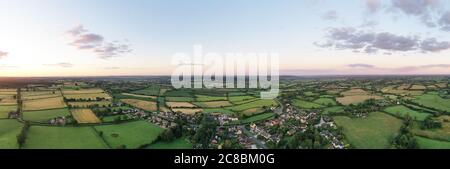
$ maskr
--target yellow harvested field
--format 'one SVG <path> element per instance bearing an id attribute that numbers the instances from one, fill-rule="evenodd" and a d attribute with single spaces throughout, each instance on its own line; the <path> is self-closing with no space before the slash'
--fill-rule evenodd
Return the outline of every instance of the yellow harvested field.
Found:
<path id="1" fill-rule="evenodd" d="M 1 93 L 0 91 L 0 95 L 15 95 L 18 93 L 15 91 L 2 91 Z"/>
<path id="2" fill-rule="evenodd" d="M 17 100 L 14 97 L 14 95 L 7 95 L 9 96 L 4 96 L 0 97 L 0 105 L 15 105 L 17 104 Z"/>
<path id="3" fill-rule="evenodd" d="M 91 88 L 93 89 L 88 89 L 72 90 L 63 90 L 64 95 L 69 94 L 81 94 L 96 93 L 104 93 L 104 90 L 103 90 L 99 88 Z"/>
<path id="4" fill-rule="evenodd" d="M 409 89 L 412 90 L 424 90 L 427 88 L 425 86 L 421 85 L 414 85 Z"/>
<path id="5" fill-rule="evenodd" d="M 34 95 L 22 95 L 22 100 L 32 100 L 39 99 L 50 98 L 55 97 L 59 97 L 62 95 L 58 92 L 54 94 L 50 94 Z"/>
<path id="6" fill-rule="evenodd" d="M 1 87 L 0 92 L 16 92 L 17 90 L 18 89 L 8 88 L 2 88 Z"/>
<path id="7" fill-rule="evenodd" d="M 171 108 L 193 108 L 197 107 L 197 106 L 191 103 L 187 102 L 166 102 L 166 105 Z"/>
<path id="8" fill-rule="evenodd" d="M 98 105 L 99 107 L 103 107 L 103 106 L 107 107 L 111 105 L 113 103 L 110 101 L 90 101 L 88 102 L 68 102 L 68 105 L 72 106 L 72 107 L 87 108 L 89 107 Z"/>
<path id="9" fill-rule="evenodd" d="M 232 104 L 228 101 L 211 101 L 209 102 L 195 102 L 194 104 L 200 107 L 207 108 L 215 108 L 231 106 Z"/>
<path id="10" fill-rule="evenodd" d="M 72 115 L 77 122 L 82 124 L 95 123 L 99 123 L 101 122 L 97 117 L 92 111 L 91 109 L 72 109 L 71 112 Z"/>
<path id="11" fill-rule="evenodd" d="M 121 99 L 122 102 L 130 105 L 137 108 L 148 111 L 157 111 L 157 106 L 156 102 L 146 101 L 135 99 Z"/>
<path id="12" fill-rule="evenodd" d="M 173 108 L 172 111 L 174 112 L 178 112 L 189 115 L 195 115 L 193 114 L 201 112 L 204 110 L 200 108 Z"/>
<path id="13" fill-rule="evenodd" d="M 33 100 L 27 100 L 23 102 L 23 110 L 38 110 L 51 109 L 62 108 L 66 107 L 66 104 L 64 102 L 62 97 L 52 97 L 54 98 L 49 98 Z"/>
<path id="14" fill-rule="evenodd" d="M 340 93 L 345 96 L 361 95 L 368 95 L 369 93 L 362 89 L 350 89 L 352 90 L 347 90 L 347 91 Z"/>
<path id="15" fill-rule="evenodd" d="M 435 85 L 440 88 L 444 88 L 447 87 L 447 83 L 439 83 Z"/>
<path id="16" fill-rule="evenodd" d="M 26 96 L 33 96 L 48 95 L 59 95 L 61 94 L 60 91 L 53 90 L 53 91 L 48 90 L 46 91 L 25 91 L 21 92 L 21 94 L 23 97 Z"/>
<path id="17" fill-rule="evenodd" d="M 374 95 L 354 95 L 350 96 L 346 96 L 337 98 L 335 99 L 340 103 L 344 105 L 357 104 L 365 101 L 371 99 L 383 99 L 383 97 Z"/>
<path id="18" fill-rule="evenodd" d="M 85 100 L 89 99 L 94 100 L 97 98 L 103 98 L 107 100 L 110 100 L 112 97 L 105 93 L 87 93 L 83 94 L 65 94 L 64 97 L 68 99 L 87 99 Z"/>
<path id="19" fill-rule="evenodd" d="M 122 93 L 122 95 L 129 96 L 137 97 L 146 98 L 150 98 L 155 99 L 158 97 L 155 96 L 151 96 L 143 95 L 128 93 Z"/>
<path id="20" fill-rule="evenodd" d="M 402 90 L 408 89 L 411 85 L 409 84 L 404 84 L 402 85 L 397 87 L 397 89 Z"/>

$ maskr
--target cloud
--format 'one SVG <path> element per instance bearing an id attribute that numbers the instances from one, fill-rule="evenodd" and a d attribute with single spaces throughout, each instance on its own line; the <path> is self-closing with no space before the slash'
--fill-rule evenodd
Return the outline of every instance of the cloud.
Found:
<path id="1" fill-rule="evenodd" d="M 443 42 L 439 42 L 434 38 L 430 38 L 421 42 L 420 46 L 423 51 L 434 52 L 439 52 L 445 50 L 450 49 L 450 42 L 445 41 Z"/>
<path id="2" fill-rule="evenodd" d="M 75 66 L 73 64 L 65 62 L 60 62 L 62 63 L 48 64 L 44 64 L 44 66 L 55 66 L 65 68 L 69 68 Z"/>
<path id="3" fill-rule="evenodd" d="M 330 11 L 329 11 L 322 16 L 322 19 L 325 20 L 336 20 L 338 18 L 337 13 L 336 11 L 332 10 Z"/>
<path id="4" fill-rule="evenodd" d="M 8 56 L 9 53 L 7 52 L 0 51 L 0 59 L 4 57 Z"/>
<path id="5" fill-rule="evenodd" d="M 72 35 L 72 36 L 76 36 L 86 32 L 88 31 L 85 29 L 84 29 L 83 25 L 78 25 L 73 28 L 67 31 L 66 33 Z"/>
<path id="6" fill-rule="evenodd" d="M 347 65 L 347 67 L 356 68 L 373 68 L 376 66 L 362 63 L 354 63 L 356 64 L 351 64 Z"/>
<path id="7" fill-rule="evenodd" d="M 399 9 L 406 14 L 411 15 L 419 16 L 422 15 L 428 15 L 429 10 L 434 8 L 438 6 L 440 3 L 440 1 L 438 0 L 391 0 L 392 6 L 395 8 Z"/>
<path id="8" fill-rule="evenodd" d="M 446 31 L 450 31 L 450 11 L 448 11 L 444 13 L 439 20 L 438 23 L 442 30 Z"/>
<path id="9" fill-rule="evenodd" d="M 84 25 L 79 25 L 71 29 L 66 32 L 70 37 L 72 42 L 69 43 L 70 45 L 75 47 L 80 50 L 89 50 L 97 54 L 100 58 L 105 59 L 113 57 L 123 56 L 133 51 L 130 49 L 130 45 L 119 41 L 114 41 L 110 42 L 106 41 L 104 37 L 101 35 L 93 33 L 89 33 L 89 31 L 82 26 Z"/>
<path id="10" fill-rule="evenodd" d="M 418 36 L 407 36 L 397 35 L 387 32 L 369 32 L 358 30 L 354 28 L 350 27 L 344 27 L 342 28 L 334 28 L 328 29 L 328 34 L 327 34 L 325 42 L 314 42 L 315 45 L 322 48 L 333 48 L 339 50 L 351 50 L 355 52 L 376 53 L 379 51 L 390 54 L 394 52 L 420 52 L 424 53 L 429 52 L 439 52 L 445 50 L 450 49 L 450 42 L 446 41 L 439 42 L 434 38 L 427 38 L 423 40 Z"/>
<path id="11" fill-rule="evenodd" d="M 436 25 L 435 21 L 432 16 L 436 11 L 436 10 L 440 5 L 441 4 L 440 0 L 391 0 L 392 7 L 393 9 L 397 9 L 407 15 L 414 16 L 418 17 L 426 26 L 431 27 L 435 27 Z"/>
<path id="12" fill-rule="evenodd" d="M 280 74 L 287 75 L 378 75 L 387 74 L 385 75 L 408 74 L 412 75 L 415 74 L 443 74 L 439 72 L 448 72 L 450 69 L 450 64 L 432 64 L 426 65 L 408 66 L 389 68 L 384 67 L 380 67 L 373 65 L 361 63 L 352 64 L 346 65 L 342 68 L 326 69 L 290 69 L 280 70 Z M 354 69 L 358 69 L 357 71 Z"/>
<path id="13" fill-rule="evenodd" d="M 369 11 L 373 13 L 377 12 L 380 8 L 381 7 L 381 3 L 380 0 L 366 0 L 366 6 Z"/>

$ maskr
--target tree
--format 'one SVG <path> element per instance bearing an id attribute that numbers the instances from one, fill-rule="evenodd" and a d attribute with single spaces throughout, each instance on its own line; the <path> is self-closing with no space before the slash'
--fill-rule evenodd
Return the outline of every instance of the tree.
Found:
<path id="1" fill-rule="evenodd" d="M 166 130 L 161 134 L 161 138 L 163 141 L 170 142 L 174 140 L 175 138 L 174 134 L 173 133 L 172 129 L 168 129 Z"/>

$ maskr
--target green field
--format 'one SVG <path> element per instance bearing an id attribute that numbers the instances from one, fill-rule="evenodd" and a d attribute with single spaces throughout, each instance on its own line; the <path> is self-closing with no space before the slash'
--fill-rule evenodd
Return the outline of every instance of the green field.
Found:
<path id="1" fill-rule="evenodd" d="M 165 100 L 169 102 L 188 102 L 195 101 L 195 98 L 191 97 L 166 97 Z"/>
<path id="2" fill-rule="evenodd" d="M 371 149 L 390 148 L 390 143 L 393 138 L 398 134 L 399 130 L 402 125 L 402 121 L 396 118 L 384 113 L 378 112 L 372 112 L 368 117 L 364 118 L 360 118 L 354 119 L 344 116 L 339 116 L 333 117 L 337 125 L 343 127 L 343 131 L 347 141 L 352 145 L 357 148 L 367 149 Z"/>
<path id="3" fill-rule="evenodd" d="M 251 96 L 229 96 L 229 101 L 235 104 L 239 104 L 239 103 L 244 101 L 251 100 L 255 99 L 255 97 Z"/>
<path id="4" fill-rule="evenodd" d="M 14 111 L 18 110 L 17 109 L 17 105 L 2 105 L 4 106 L 0 106 L 0 118 L 8 118 L 8 116 L 9 112 Z"/>
<path id="5" fill-rule="evenodd" d="M 450 99 L 444 99 L 442 98 L 438 95 L 434 93 L 429 93 L 419 96 L 417 96 L 415 100 L 412 101 L 420 105 L 422 105 L 426 107 L 437 109 L 443 111 L 445 111 L 450 112 Z"/>
<path id="6" fill-rule="evenodd" d="M 325 106 L 316 103 L 302 100 L 296 99 L 295 99 L 293 103 L 293 105 L 300 108 L 309 109 L 315 109 L 322 108 Z"/>
<path id="7" fill-rule="evenodd" d="M 450 149 L 450 142 L 436 140 L 430 139 L 423 137 L 416 136 L 416 139 L 418 143 L 420 148 L 423 149 Z"/>
<path id="8" fill-rule="evenodd" d="M 273 106 L 277 106 L 278 105 L 276 101 L 272 100 L 258 100 L 256 101 L 247 103 L 235 106 L 227 107 L 225 108 L 232 111 L 238 112 L 253 108 L 262 108 L 264 106 L 269 107 Z"/>
<path id="9" fill-rule="evenodd" d="M 331 98 L 320 98 L 315 100 L 312 102 L 326 106 L 331 105 L 335 105 L 337 104 L 335 100 Z"/>
<path id="10" fill-rule="evenodd" d="M 47 110 L 31 111 L 27 111 L 23 112 L 23 119 L 29 121 L 44 122 L 48 120 L 53 118 L 67 116 L 71 114 L 67 108 L 63 108 L 61 109 L 53 109 Z"/>
<path id="11" fill-rule="evenodd" d="M 402 118 L 408 115 L 414 119 L 419 121 L 423 121 L 425 119 L 429 116 L 432 114 L 430 114 L 421 112 L 413 110 L 409 108 L 402 105 L 399 105 L 395 106 L 387 107 L 387 108 L 383 110 L 388 113 L 398 117 L 402 117 Z"/>
<path id="12" fill-rule="evenodd" d="M 23 125 L 16 120 L 10 119 L 1 119 L 0 122 L 0 149 L 13 149 L 18 148 L 17 139 L 17 137 L 16 137 L 21 131 Z"/>
<path id="13" fill-rule="evenodd" d="M 215 101 L 226 101 L 227 99 L 227 97 L 221 96 L 212 96 L 200 95 L 196 95 L 196 99 L 195 100 L 200 102 Z"/>
<path id="14" fill-rule="evenodd" d="M 333 107 L 328 107 L 323 109 L 325 110 L 323 110 L 325 114 L 331 114 L 342 113 L 344 112 L 344 108 L 341 106 L 335 106 Z"/>
<path id="15" fill-rule="evenodd" d="M 133 91 L 130 93 L 136 94 L 147 95 L 154 96 L 158 96 L 160 92 L 160 87 L 156 85 L 155 85 L 153 86 L 152 86 L 148 88 L 141 90 Z"/>
<path id="16" fill-rule="evenodd" d="M 37 126 L 31 126 L 28 132 L 27 139 L 24 148 L 31 149 L 101 149 L 108 148 L 101 138 L 91 127 L 59 127 Z"/>
<path id="17" fill-rule="evenodd" d="M 264 114 L 260 114 L 249 117 L 235 122 L 233 123 L 240 124 L 247 124 L 260 121 L 268 119 L 274 116 L 274 114 L 272 113 L 262 113 Z"/>
<path id="18" fill-rule="evenodd" d="M 192 149 L 193 147 L 193 145 L 185 138 L 187 137 L 182 137 L 177 139 L 176 139 L 170 142 L 167 142 L 159 141 L 150 145 L 145 148 L 147 149 Z"/>
<path id="19" fill-rule="evenodd" d="M 160 134 L 165 130 L 153 124 L 143 121 L 134 121 L 136 122 L 131 122 L 114 125 L 110 125 L 96 126 L 96 131 L 103 132 L 103 136 L 107 142 L 111 145 L 112 148 L 118 148 L 124 145 L 129 149 L 133 149 L 150 144 L 155 141 Z"/>
<path id="20" fill-rule="evenodd" d="M 206 113 L 217 113 L 228 114 L 232 114 L 236 113 L 234 112 L 233 111 L 222 108 L 206 108 L 208 109 L 203 109 L 203 112 Z"/>

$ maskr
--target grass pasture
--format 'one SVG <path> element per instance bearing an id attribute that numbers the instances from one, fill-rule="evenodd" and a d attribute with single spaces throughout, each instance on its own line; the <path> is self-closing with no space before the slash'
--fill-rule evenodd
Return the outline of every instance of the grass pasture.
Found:
<path id="1" fill-rule="evenodd" d="M 293 105 L 300 108 L 309 109 L 314 109 L 323 108 L 324 106 L 320 104 L 312 102 L 296 99 L 295 99 L 293 103 Z"/>
<path id="2" fill-rule="evenodd" d="M 357 148 L 367 149 L 371 149 L 390 148 L 390 143 L 393 138 L 398 134 L 399 130 L 402 125 L 402 121 L 394 117 L 384 113 L 378 112 L 374 112 L 369 114 L 369 116 L 365 118 L 360 118 L 354 119 L 344 116 L 335 116 L 334 119 L 337 125 L 343 127 L 343 131 L 347 141 L 351 144 Z"/>
<path id="3" fill-rule="evenodd" d="M 320 104 L 326 106 L 331 105 L 333 106 L 337 104 L 335 100 L 334 102 L 334 99 L 330 98 L 323 97 L 325 98 L 320 98 L 313 101 L 315 103 Z"/>
<path id="4" fill-rule="evenodd" d="M 43 99 L 31 100 L 23 101 L 23 110 L 27 111 L 36 110 L 56 109 L 61 108 L 65 108 L 66 106 L 62 97 L 54 97 L 52 98 L 47 98 Z"/>
<path id="5" fill-rule="evenodd" d="M 100 136 L 90 127 L 60 127 L 38 126 L 31 126 L 28 132 L 27 139 L 24 148 L 29 149 L 104 149 L 109 147 L 105 144 Z"/>
<path id="6" fill-rule="evenodd" d="M 0 106 L 0 118 L 8 118 L 8 116 L 9 112 L 13 111 L 17 111 L 17 105 L 3 105 L 5 106 Z"/>
<path id="7" fill-rule="evenodd" d="M 414 119 L 419 121 L 423 121 L 426 118 L 432 114 L 430 114 L 413 110 L 409 108 L 402 105 L 399 105 L 395 106 L 387 107 L 384 111 L 395 116 L 399 117 L 404 118 L 407 114 Z"/>
<path id="8" fill-rule="evenodd" d="M 23 124 L 22 124 L 16 120 L 10 119 L 0 119 L 0 149 L 18 149 L 17 138 L 16 136 L 20 133 L 23 126 Z"/>
<path id="9" fill-rule="evenodd" d="M 44 122 L 50 119 L 56 118 L 57 117 L 61 117 L 66 116 L 71 114 L 67 108 L 62 108 L 60 109 L 55 109 L 43 110 L 31 111 L 27 111 L 23 112 L 23 119 L 27 121 L 42 122 Z"/>
<path id="10" fill-rule="evenodd" d="M 197 105 L 198 107 L 207 108 L 215 108 L 231 106 L 232 104 L 228 101 L 210 101 L 206 102 L 194 102 L 193 104 Z"/>
<path id="11" fill-rule="evenodd" d="M 437 140 L 445 140 L 450 142 L 450 116 L 448 115 L 443 115 L 436 118 L 432 118 L 441 122 L 443 128 L 424 130 L 420 129 L 419 125 L 417 123 L 414 127 L 413 132 L 415 135 L 424 137 Z"/>
<path id="12" fill-rule="evenodd" d="M 258 100 L 256 101 L 250 102 L 234 106 L 228 107 L 226 107 L 226 109 L 237 112 L 240 112 L 249 109 L 256 108 L 269 107 L 273 106 L 277 106 L 279 104 L 274 100 Z"/>
<path id="13" fill-rule="evenodd" d="M 196 99 L 195 100 L 199 102 L 203 102 L 218 101 L 226 101 L 227 99 L 227 97 L 221 96 L 212 96 L 200 95 L 196 95 Z"/>
<path id="14" fill-rule="evenodd" d="M 188 141 L 186 137 L 180 137 L 182 138 L 178 138 L 170 142 L 167 142 L 159 141 L 150 145 L 145 148 L 147 149 L 191 149 L 193 148 L 193 144 Z"/>
<path id="15" fill-rule="evenodd" d="M 121 99 L 122 102 L 130 105 L 137 108 L 147 111 L 157 111 L 157 106 L 156 102 L 148 101 L 139 100 L 135 99 Z"/>
<path id="16" fill-rule="evenodd" d="M 71 109 L 71 113 L 74 118 L 78 123 L 83 124 L 101 123 L 101 122 L 93 112 L 91 109 Z"/>
<path id="17" fill-rule="evenodd" d="M 412 100 L 413 102 L 417 103 L 417 104 L 436 109 L 443 111 L 450 112 L 450 99 L 446 99 L 442 98 L 438 95 L 434 93 L 429 93 L 419 96 L 417 96 L 416 99 Z"/>
<path id="18" fill-rule="evenodd" d="M 172 102 L 191 102 L 195 101 L 195 98 L 191 97 L 165 97 L 165 101 Z"/>
<path id="19" fill-rule="evenodd" d="M 450 149 L 450 142 L 446 141 L 443 141 L 435 140 L 423 137 L 417 136 L 415 137 L 419 145 L 419 148 L 424 149 Z"/>
<path id="20" fill-rule="evenodd" d="M 228 98 L 230 102 L 232 102 L 234 104 L 239 104 L 241 102 L 255 99 L 255 97 L 251 96 L 229 96 Z"/>
<path id="21" fill-rule="evenodd" d="M 109 125 L 95 126 L 95 129 L 100 132 L 103 132 L 103 137 L 109 144 L 113 148 L 117 148 L 125 146 L 127 148 L 132 149 L 139 148 L 146 145 L 153 143 L 164 130 L 164 129 L 160 127 L 150 123 L 143 121 L 134 121 L 136 122 L 131 122 L 114 125 Z"/>

